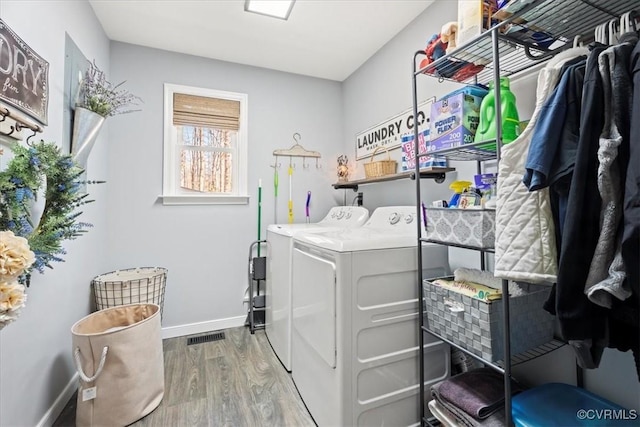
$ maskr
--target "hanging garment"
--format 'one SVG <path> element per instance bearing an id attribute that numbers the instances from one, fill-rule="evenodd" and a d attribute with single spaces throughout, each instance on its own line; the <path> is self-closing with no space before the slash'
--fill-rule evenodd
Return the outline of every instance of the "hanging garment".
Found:
<path id="1" fill-rule="evenodd" d="M 622 255 L 627 271 L 627 277 L 629 285 L 634 294 L 636 307 L 640 305 L 640 205 L 640 42 L 638 42 L 631 55 L 630 64 L 630 70 L 633 81 L 633 104 L 631 114 L 630 145 L 629 159 L 625 184 L 623 233 L 622 250 Z"/>
<path id="2" fill-rule="evenodd" d="M 597 190 L 597 180 L 598 166 L 597 153 L 600 135 L 604 125 L 604 104 L 603 85 L 598 66 L 598 57 L 605 47 L 598 45 L 593 47 L 586 66 L 583 91 L 579 140 L 576 153 L 576 159 L 568 193 L 557 192 L 561 205 L 566 206 L 566 213 L 560 246 L 557 283 L 545 307 L 550 312 L 556 314 L 563 338 L 574 344 L 579 365 L 585 368 L 596 368 L 606 344 L 606 310 L 592 303 L 584 293 L 584 287 L 588 274 L 588 269 L 594 254 L 598 239 L 601 205 L 601 199 Z"/>
<path id="3" fill-rule="evenodd" d="M 611 308 L 613 296 L 623 301 L 631 295 L 631 290 L 625 282 L 626 275 L 621 252 L 621 237 L 618 232 L 622 217 L 623 179 L 628 161 L 630 120 L 632 85 L 629 69 L 629 61 L 631 53 L 637 42 L 636 34 L 628 34 L 621 38 L 620 43 L 605 50 L 599 57 L 599 67 L 603 82 L 605 109 L 605 124 L 599 141 L 598 158 L 598 189 L 602 200 L 600 232 L 584 290 L 591 301 L 606 308 Z"/>
<path id="4" fill-rule="evenodd" d="M 640 260 L 638 249 L 640 242 L 640 235 L 638 231 L 640 227 L 640 42 L 636 42 L 635 49 L 630 53 L 629 68 L 629 73 L 633 83 L 633 97 L 630 118 L 629 144 L 621 146 L 621 178 L 625 184 L 624 205 L 624 219 L 622 225 L 622 255 L 627 275 L 627 284 L 633 296 L 623 301 L 613 297 L 608 319 L 609 329 L 609 347 L 624 351 L 632 350 L 638 376 L 640 380 L 640 296 L 638 292 L 638 271 Z M 623 160 L 624 155 L 628 155 L 627 161 Z M 624 149 L 629 149 L 625 154 Z M 625 41 L 625 35 L 621 41 Z"/>
<path id="5" fill-rule="evenodd" d="M 502 154 L 499 166 L 499 187 L 496 210 L 495 276 L 506 279 L 528 281 L 534 283 L 552 283 L 556 281 L 557 267 L 557 256 L 554 225 L 552 218 L 548 189 L 530 193 L 522 182 L 526 159 L 533 131 L 543 105 L 552 92 L 559 77 L 561 69 L 565 63 L 579 56 L 588 54 L 587 48 L 575 48 L 559 54 L 544 68 L 539 73 L 538 79 L 536 108 L 530 121 L 523 133 L 514 141 L 502 148 Z"/>
<path id="6" fill-rule="evenodd" d="M 545 104 L 541 112 L 540 119 L 535 128 L 527 159 L 523 183 L 532 191 L 548 187 L 556 235 L 556 247 L 559 251 L 565 215 L 567 209 L 566 202 L 571 180 L 579 140 L 582 93 L 583 89 L 586 64 L 586 56 L 580 56 L 563 67 L 560 81 L 553 94 Z"/>
<path id="7" fill-rule="evenodd" d="M 579 123 L 582 92 L 586 62 L 586 57 L 579 57 L 564 69 L 559 82 L 550 98 L 543 106 L 531 140 L 523 182 L 532 192 L 547 187 L 558 179 L 572 172 L 575 161 L 575 153 L 579 137 Z"/>

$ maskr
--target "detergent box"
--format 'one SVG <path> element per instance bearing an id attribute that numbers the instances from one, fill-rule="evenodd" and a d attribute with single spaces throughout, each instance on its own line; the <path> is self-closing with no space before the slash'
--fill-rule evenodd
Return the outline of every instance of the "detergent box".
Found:
<path id="1" fill-rule="evenodd" d="M 414 133 L 406 133 L 401 136 L 402 150 L 402 171 L 415 170 L 416 155 L 415 150 L 414 137 Z M 447 160 L 444 158 L 430 156 L 420 158 L 420 168 L 431 167 L 447 167 Z M 419 154 L 427 154 L 430 130 L 427 128 L 419 132 L 418 136 L 419 144 Z"/>
<path id="2" fill-rule="evenodd" d="M 429 150 L 431 151 L 454 147 L 464 144 L 474 142 L 475 135 L 479 122 L 479 114 L 482 97 L 464 93 L 459 93 L 433 103 L 431 108 L 430 121 L 430 137 Z"/>

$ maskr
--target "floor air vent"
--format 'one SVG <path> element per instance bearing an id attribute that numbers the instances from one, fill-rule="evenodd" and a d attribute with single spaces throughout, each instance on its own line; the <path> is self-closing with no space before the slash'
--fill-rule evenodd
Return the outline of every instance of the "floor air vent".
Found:
<path id="1" fill-rule="evenodd" d="M 198 344 L 215 341 L 226 339 L 225 338 L 224 332 L 217 332 L 201 336 L 193 337 L 188 338 L 187 345 L 191 345 Z"/>

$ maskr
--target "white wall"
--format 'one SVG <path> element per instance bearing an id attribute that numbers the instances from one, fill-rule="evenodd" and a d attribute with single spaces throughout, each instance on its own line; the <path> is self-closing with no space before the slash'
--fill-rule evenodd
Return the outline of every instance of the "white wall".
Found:
<path id="1" fill-rule="evenodd" d="M 344 124 L 344 149 L 349 158 L 355 158 L 355 135 L 360 132 L 412 106 L 411 69 L 414 52 L 423 48 L 431 35 L 439 32 L 442 24 L 456 18 L 456 1 L 437 0 L 418 17 L 347 79 L 343 84 Z M 585 371 L 585 384 L 586 388 L 626 407 L 640 410 L 640 388 L 631 352 L 623 353 L 614 350 L 606 350 L 600 369 Z M 564 348 L 518 367 L 514 371 L 516 377 L 531 385 L 554 381 L 575 383 L 575 364 L 573 354 L 569 348 Z M 363 186 L 365 206 L 372 209 L 379 206 L 397 204 L 415 204 L 414 182 L 406 180 L 387 183 L 380 183 Z M 446 183 L 439 185 L 427 180 L 422 180 L 423 200 L 427 201 L 450 197 L 449 182 L 453 179 L 471 180 L 476 171 L 475 162 L 451 162 L 458 172 L 447 179 Z M 521 120 L 530 119 L 535 101 L 536 76 L 530 76 L 515 80 L 512 89 L 516 95 Z M 435 78 L 421 76 L 418 80 L 418 101 L 434 96 L 440 97 L 459 86 L 449 83 L 438 83 Z M 479 256 L 472 251 L 451 248 L 449 253 L 451 266 L 479 266 Z M 393 157 L 400 162 L 400 148 L 392 152 Z M 358 168 L 361 177 L 365 176 L 361 163 Z"/>
<path id="2" fill-rule="evenodd" d="M 316 170 L 314 158 L 307 160 L 312 167 L 303 171 L 301 159 L 294 160 L 298 167 L 293 175 L 295 222 L 304 222 L 303 209 L 307 191 L 312 191 L 311 221 L 320 220 L 339 195 L 330 185 L 335 179 L 335 160 L 342 147 L 341 136 L 342 111 L 340 83 L 114 42 L 111 46 L 111 66 L 114 81 L 127 80 L 127 88 L 144 99 L 143 111 L 117 118 L 117 125 L 111 128 L 109 147 L 111 174 L 109 201 L 109 240 L 105 250 L 109 257 L 110 269 L 154 265 L 169 268 L 163 327 L 175 328 L 171 334 L 186 332 L 184 325 L 207 322 L 193 327 L 208 330 L 224 323 L 210 322 L 227 318 L 242 323 L 246 314 L 242 301 L 247 282 L 248 251 L 250 243 L 257 239 L 257 186 L 259 177 L 263 182 L 263 239 L 267 224 L 274 222 L 272 150 L 293 146 L 293 132 L 301 133 L 304 148 L 321 152 L 323 169 Z M 165 82 L 248 94 L 249 116 L 249 189 L 251 200 L 249 205 L 165 206 L 157 199 L 162 190 L 163 105 L 163 86 Z M 278 221 L 286 222 L 286 200 L 288 196 L 287 159 L 281 159 L 282 167 L 279 172 Z"/>
<path id="3" fill-rule="evenodd" d="M 438 33 L 443 22 L 454 20 L 456 15 L 455 2 L 435 1 L 413 22 L 382 48 L 359 69 L 343 82 L 344 126 L 345 152 L 349 158 L 355 160 L 356 134 L 401 112 L 412 107 L 412 59 L 415 52 L 424 48 L 429 37 L 434 33 Z M 360 186 L 364 194 L 364 205 L 370 209 L 385 205 L 415 205 L 415 194 L 413 182 L 409 180 Z M 458 87 L 448 82 L 439 84 L 436 79 L 423 78 L 419 83 L 418 102 L 434 96 L 438 97 Z M 456 174 L 450 174 L 445 184 L 436 184 L 430 180 L 422 180 L 424 200 L 449 199 L 448 183 L 455 179 Z M 401 165 L 401 148 L 390 151 L 391 156 Z M 355 178 L 364 178 L 363 161 L 359 161 Z"/>
<path id="4" fill-rule="evenodd" d="M 50 414 L 52 418 L 43 419 L 54 402 L 69 383 L 75 371 L 71 359 L 71 341 L 70 326 L 89 313 L 90 298 L 89 285 L 91 278 L 104 271 L 107 261 L 104 250 L 107 234 L 107 185 L 90 186 L 89 191 L 96 202 L 85 207 L 81 219 L 95 225 L 87 234 L 65 245 L 68 252 L 65 263 L 54 263 L 54 270 L 47 270 L 44 276 L 34 272 L 28 292 L 27 305 L 19 319 L 0 331 L 0 426 L 35 426 L 40 420 L 52 422 L 57 414 Z M 0 5 L 0 16 L 28 45 L 49 62 L 49 124 L 44 133 L 36 137 L 61 144 L 62 134 L 65 45 L 65 32 L 68 32 L 87 58 L 95 58 L 100 67 L 109 70 L 109 43 L 88 3 L 75 1 L 11 1 L 1 0 Z M 107 155 L 109 126 L 107 122 L 88 161 L 89 179 L 107 179 Z M 5 157 L 9 151 L 5 146 Z"/>

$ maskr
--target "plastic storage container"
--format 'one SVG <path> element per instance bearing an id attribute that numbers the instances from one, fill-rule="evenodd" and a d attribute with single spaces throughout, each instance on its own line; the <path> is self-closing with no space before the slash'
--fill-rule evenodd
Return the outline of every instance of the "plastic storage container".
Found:
<path id="1" fill-rule="evenodd" d="M 536 427 L 543 426 L 547 427 L 582 426 L 638 426 L 640 422 L 640 417 L 635 410 L 629 410 L 602 398 L 584 389 L 567 384 L 555 383 L 549 383 L 524 391 L 513 397 L 512 402 L 512 411 L 514 426 L 519 427 Z"/>

